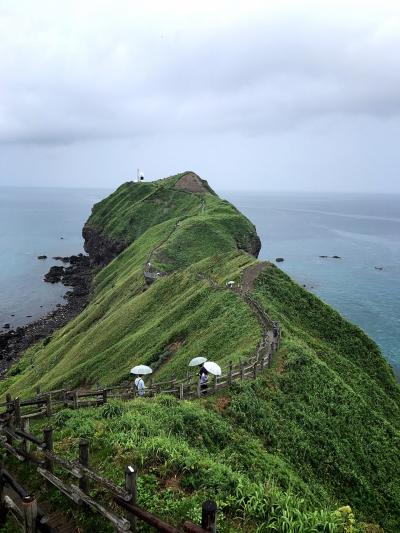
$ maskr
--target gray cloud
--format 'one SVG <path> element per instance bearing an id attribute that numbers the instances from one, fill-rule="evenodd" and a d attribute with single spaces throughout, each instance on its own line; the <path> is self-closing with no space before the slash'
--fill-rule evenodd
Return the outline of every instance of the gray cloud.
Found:
<path id="1" fill-rule="evenodd" d="M 235 130 L 243 134 L 258 135 L 277 129 L 289 129 L 325 115 L 346 115 L 363 114 L 384 118 L 398 115 L 400 111 L 400 13 L 384 7 L 379 11 L 358 12 L 356 18 L 348 17 L 349 10 L 327 11 L 323 4 L 304 3 L 301 11 L 295 2 L 283 3 L 281 12 L 260 2 L 225 4 L 216 16 L 211 3 L 176 16 L 182 2 L 167 2 L 172 9 L 159 12 L 160 4 L 146 10 L 135 2 L 95 2 L 86 11 L 75 1 L 62 3 L 26 2 L 4 4 L 1 16 L 0 58 L 1 84 L 0 119 L 0 141 L 6 143 L 61 144 L 93 139 L 126 138 L 163 132 L 187 133 L 193 130 L 211 132 Z M 223 8 L 235 11 L 230 22 L 222 19 Z"/>
<path id="2" fill-rule="evenodd" d="M 379 2 L 358 0 L 327 2 L 284 0 L 280 2 L 229 0 L 194 2 L 175 0 L 142 3 L 130 0 L 62 1 L 38 0 L 0 1 L 0 182 L 113 186 L 132 174 L 132 168 L 143 165 L 153 178 L 191 167 L 223 187 L 294 189 L 378 189 L 383 179 L 392 190 L 398 190 L 396 169 L 400 163 L 396 141 L 400 127 L 400 7 L 390 0 Z M 240 181 L 244 168 L 251 172 L 252 183 Z"/>

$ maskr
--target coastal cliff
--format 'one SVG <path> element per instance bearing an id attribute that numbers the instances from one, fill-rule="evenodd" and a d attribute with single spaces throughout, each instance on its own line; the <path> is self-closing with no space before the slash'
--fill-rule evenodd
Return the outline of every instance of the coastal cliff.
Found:
<path id="1" fill-rule="evenodd" d="M 94 439 L 93 455 L 102 471 L 112 477 L 128 457 L 134 457 L 141 466 L 142 484 L 140 493 L 150 507 L 176 523 L 208 497 L 219 500 L 221 533 L 283 531 L 306 531 L 382 531 L 376 524 L 393 533 L 400 530 L 400 482 L 395 473 L 400 470 L 400 389 L 391 370 L 375 343 L 321 300 L 305 290 L 274 265 L 256 260 L 261 245 L 253 224 L 232 205 L 218 197 L 199 176 L 188 172 L 151 183 L 127 183 L 94 207 L 84 229 L 86 249 L 98 270 L 92 285 L 90 303 L 75 319 L 46 339 L 30 348 L 1 385 L 1 392 L 29 397 L 38 385 L 43 389 L 116 385 L 127 379 L 131 366 L 141 363 L 154 367 L 157 381 L 186 377 L 188 360 L 202 353 L 224 366 L 246 360 L 255 353 L 263 332 L 259 322 L 241 292 L 226 288 L 231 280 L 273 320 L 279 321 L 282 329 L 282 346 L 274 355 L 272 365 L 250 382 L 236 383 L 222 392 L 191 403 L 166 395 L 107 405 L 103 408 L 60 412 L 56 420 L 59 434 L 57 446 L 67 448 L 81 437 Z M 149 286 L 144 274 L 151 268 L 156 280 Z M 362 522 L 373 524 L 363 529 Z"/>
<path id="2" fill-rule="evenodd" d="M 203 195 L 218 198 L 207 182 L 192 171 L 188 171 L 165 179 L 147 183 L 127 182 L 120 187 L 110 197 L 95 205 L 90 216 L 83 229 L 84 247 L 94 264 L 104 266 L 117 256 L 128 246 L 152 226 L 177 217 L 183 220 L 195 216 L 204 212 Z M 253 225 L 248 220 L 245 229 L 243 223 L 246 219 L 228 202 L 223 203 L 219 200 L 207 209 L 214 210 L 215 217 L 211 225 L 205 217 L 203 230 L 212 232 L 215 224 L 222 222 L 225 214 L 225 222 L 232 222 L 234 218 L 239 225 L 237 232 L 232 225 L 230 229 L 235 240 L 237 248 L 245 251 L 257 257 L 261 248 L 261 242 Z M 220 208 L 225 206 L 225 212 Z"/>

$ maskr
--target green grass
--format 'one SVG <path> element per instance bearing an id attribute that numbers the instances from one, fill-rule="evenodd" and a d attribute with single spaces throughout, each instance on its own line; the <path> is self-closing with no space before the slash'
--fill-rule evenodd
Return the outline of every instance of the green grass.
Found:
<path id="1" fill-rule="evenodd" d="M 352 518 L 351 511 L 337 511 L 337 503 L 327 497 L 316 498 L 312 489 L 288 462 L 266 446 L 262 439 L 237 426 L 229 408 L 226 414 L 218 411 L 214 401 L 189 402 L 177 400 L 166 395 L 148 400 L 139 399 L 129 402 L 113 401 L 103 407 L 75 411 L 63 410 L 55 416 L 55 450 L 64 457 L 75 459 L 78 454 L 78 445 L 81 438 L 91 439 L 90 462 L 95 470 L 118 484 L 122 484 L 125 466 L 132 464 L 138 468 L 138 504 L 178 526 L 186 518 L 199 524 L 202 502 L 210 498 L 215 499 L 219 508 L 218 521 L 218 533 L 261 532 L 283 531 L 292 532 L 329 531 L 333 532 L 360 531 L 357 525 L 351 530 L 346 528 Z M 31 477 L 30 484 L 38 498 L 44 497 L 67 511 L 68 507 L 53 491 L 50 495 Z M 78 514 L 78 521 L 84 531 L 112 531 L 107 526 L 93 518 Z M 45 423 L 35 422 L 32 429 L 39 434 Z M 105 494 L 92 489 L 92 496 L 99 500 Z M 149 531 L 148 527 L 140 527 L 139 531 Z"/>
<path id="2" fill-rule="evenodd" d="M 120 482 L 125 463 L 134 461 L 141 467 L 140 502 L 176 522 L 181 517 L 197 519 L 202 499 L 214 497 L 223 511 L 220 531 L 294 531 L 359 531 L 361 521 L 379 523 L 390 533 L 400 532 L 400 453 L 400 388 L 376 344 L 357 328 L 274 266 L 269 264 L 258 278 L 253 294 L 272 318 L 281 322 L 284 342 L 271 367 L 255 381 L 236 385 L 220 396 L 190 403 L 164 397 L 112 405 L 96 410 L 64 411 L 57 416 L 59 449 L 74 455 L 79 437 L 90 437 L 95 468 Z M 177 176 L 152 184 L 126 184 L 96 207 L 89 222 L 110 236 L 132 243 L 95 277 L 91 302 L 78 317 L 45 341 L 31 347 L 0 385 L 0 391 L 30 397 L 38 384 L 42 390 L 96 383 L 111 385 L 127 379 L 130 367 L 139 362 L 157 367 L 156 380 L 185 376 L 188 360 L 201 353 L 222 364 L 252 355 L 261 335 L 258 322 L 246 304 L 235 293 L 222 288 L 228 279 L 239 280 L 245 269 L 257 261 L 245 251 L 254 246 L 255 227 L 232 206 L 211 193 L 197 194 L 173 191 Z M 145 290 L 143 268 L 151 253 L 152 263 L 171 273 Z M 359 522 L 353 528 L 348 510 L 334 511 L 350 504 Z M 174 476 L 180 479 L 176 491 L 167 487 Z M 87 524 L 85 530 L 102 530 Z M 134 218 L 140 213 L 141 225 Z"/>

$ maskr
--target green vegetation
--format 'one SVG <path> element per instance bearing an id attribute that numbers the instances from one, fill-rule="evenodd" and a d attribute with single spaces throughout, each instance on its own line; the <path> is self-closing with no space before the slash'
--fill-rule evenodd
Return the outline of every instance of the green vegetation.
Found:
<path id="1" fill-rule="evenodd" d="M 193 402 L 183 401 L 167 396 L 159 396 L 150 400 L 139 399 L 131 402 L 113 401 L 101 407 L 77 411 L 63 410 L 56 415 L 54 421 L 57 439 L 56 450 L 65 457 L 72 459 L 77 458 L 79 438 L 91 439 L 91 464 L 96 470 L 117 483 L 122 483 L 124 470 L 127 464 L 135 463 L 140 471 L 138 483 L 138 503 L 148 510 L 166 517 L 173 523 L 179 524 L 183 517 L 199 523 L 202 502 L 208 498 L 216 499 L 219 510 L 218 531 L 222 533 L 292 531 L 307 533 L 311 531 L 359 531 L 359 526 L 350 527 L 354 519 L 349 508 L 334 509 L 328 499 L 321 502 L 285 459 L 270 451 L 257 436 L 251 436 L 247 430 L 237 427 L 232 416 L 232 407 L 227 407 L 225 416 L 218 411 L 218 402 L 210 401 Z M 113 530 L 101 524 L 96 518 L 81 515 L 77 517 L 84 530 L 109 531 Z M 60 505 L 59 497 L 53 492 L 50 502 Z M 39 432 L 45 422 L 34 425 L 35 432 Z M 41 487 L 36 484 L 35 488 L 40 496 Z M 149 531 L 143 525 L 138 531 Z M 93 496 L 102 496 L 92 491 Z"/>
<path id="2" fill-rule="evenodd" d="M 58 450 L 75 457 L 79 437 L 90 438 L 95 469 L 120 482 L 125 464 L 135 462 L 140 468 L 139 503 L 176 523 L 185 517 L 197 521 L 201 503 L 207 497 L 215 498 L 222 511 L 220 532 L 354 532 L 363 531 L 362 522 L 379 523 L 388 533 L 400 531 L 400 388 L 375 343 L 323 302 L 296 284 L 280 270 L 269 263 L 256 281 L 252 294 L 283 329 L 283 343 L 270 368 L 254 381 L 234 385 L 223 394 L 188 403 L 163 396 L 124 403 L 114 402 L 97 409 L 65 410 L 56 415 Z M 152 184 L 126 184 L 96 207 L 88 222 L 106 235 L 132 243 L 114 260 L 96 275 L 90 305 L 74 320 L 47 340 L 30 348 L 1 385 L 1 392 L 30 396 L 38 383 L 43 390 L 99 382 L 105 386 L 123 381 L 133 365 L 142 361 L 155 367 L 157 380 L 184 376 L 188 359 L 202 353 L 222 364 L 252 355 L 260 337 L 260 327 L 252 311 L 236 293 L 223 289 L 226 280 L 239 280 L 246 269 L 257 261 L 247 252 L 255 243 L 254 226 L 233 207 L 210 192 L 193 194 L 172 189 L 180 175 Z M 170 275 L 162 277 L 145 290 L 143 269 L 150 256 L 152 265 Z M 85 531 L 95 528 L 81 516 Z M 370 524 L 369 533 L 383 530 Z"/>

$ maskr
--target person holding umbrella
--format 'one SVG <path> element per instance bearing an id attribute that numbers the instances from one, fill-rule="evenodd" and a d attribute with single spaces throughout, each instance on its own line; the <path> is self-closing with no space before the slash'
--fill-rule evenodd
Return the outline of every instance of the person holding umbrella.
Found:
<path id="1" fill-rule="evenodd" d="M 201 390 L 205 393 L 207 389 L 208 379 L 208 372 L 205 368 L 204 365 L 200 370 L 200 384 Z"/>
<path id="2" fill-rule="evenodd" d="M 206 377 L 205 378 L 201 378 L 200 381 L 200 385 L 203 392 L 205 392 L 207 389 L 208 378 L 208 374 L 211 374 L 217 377 L 220 377 L 222 373 L 221 367 L 216 363 L 211 361 L 208 361 L 204 363 L 204 374 L 201 375 Z"/>
<path id="3" fill-rule="evenodd" d="M 192 359 L 189 363 L 189 367 L 199 366 L 199 378 L 200 379 L 205 370 L 204 368 L 204 364 L 207 360 L 207 358 L 202 356 L 200 356 Z"/>
<path id="4" fill-rule="evenodd" d="M 207 370 L 204 368 L 204 364 L 207 360 L 207 358 L 202 356 L 200 356 L 193 358 L 189 363 L 189 367 L 199 366 L 198 378 L 200 382 L 201 389 L 203 390 L 207 388 L 208 374 Z"/>
<path id="5" fill-rule="evenodd" d="M 139 375 L 139 376 L 135 378 L 134 383 L 139 396 L 144 396 L 145 392 L 145 385 L 141 375 Z"/>
<path id="6" fill-rule="evenodd" d="M 144 396 L 145 394 L 145 386 L 144 381 L 142 377 L 143 375 L 147 375 L 152 373 L 152 369 L 149 367 L 145 365 L 138 365 L 134 367 L 133 367 L 130 372 L 135 375 L 137 376 L 134 382 L 135 386 L 135 390 L 137 390 L 139 396 Z"/>

